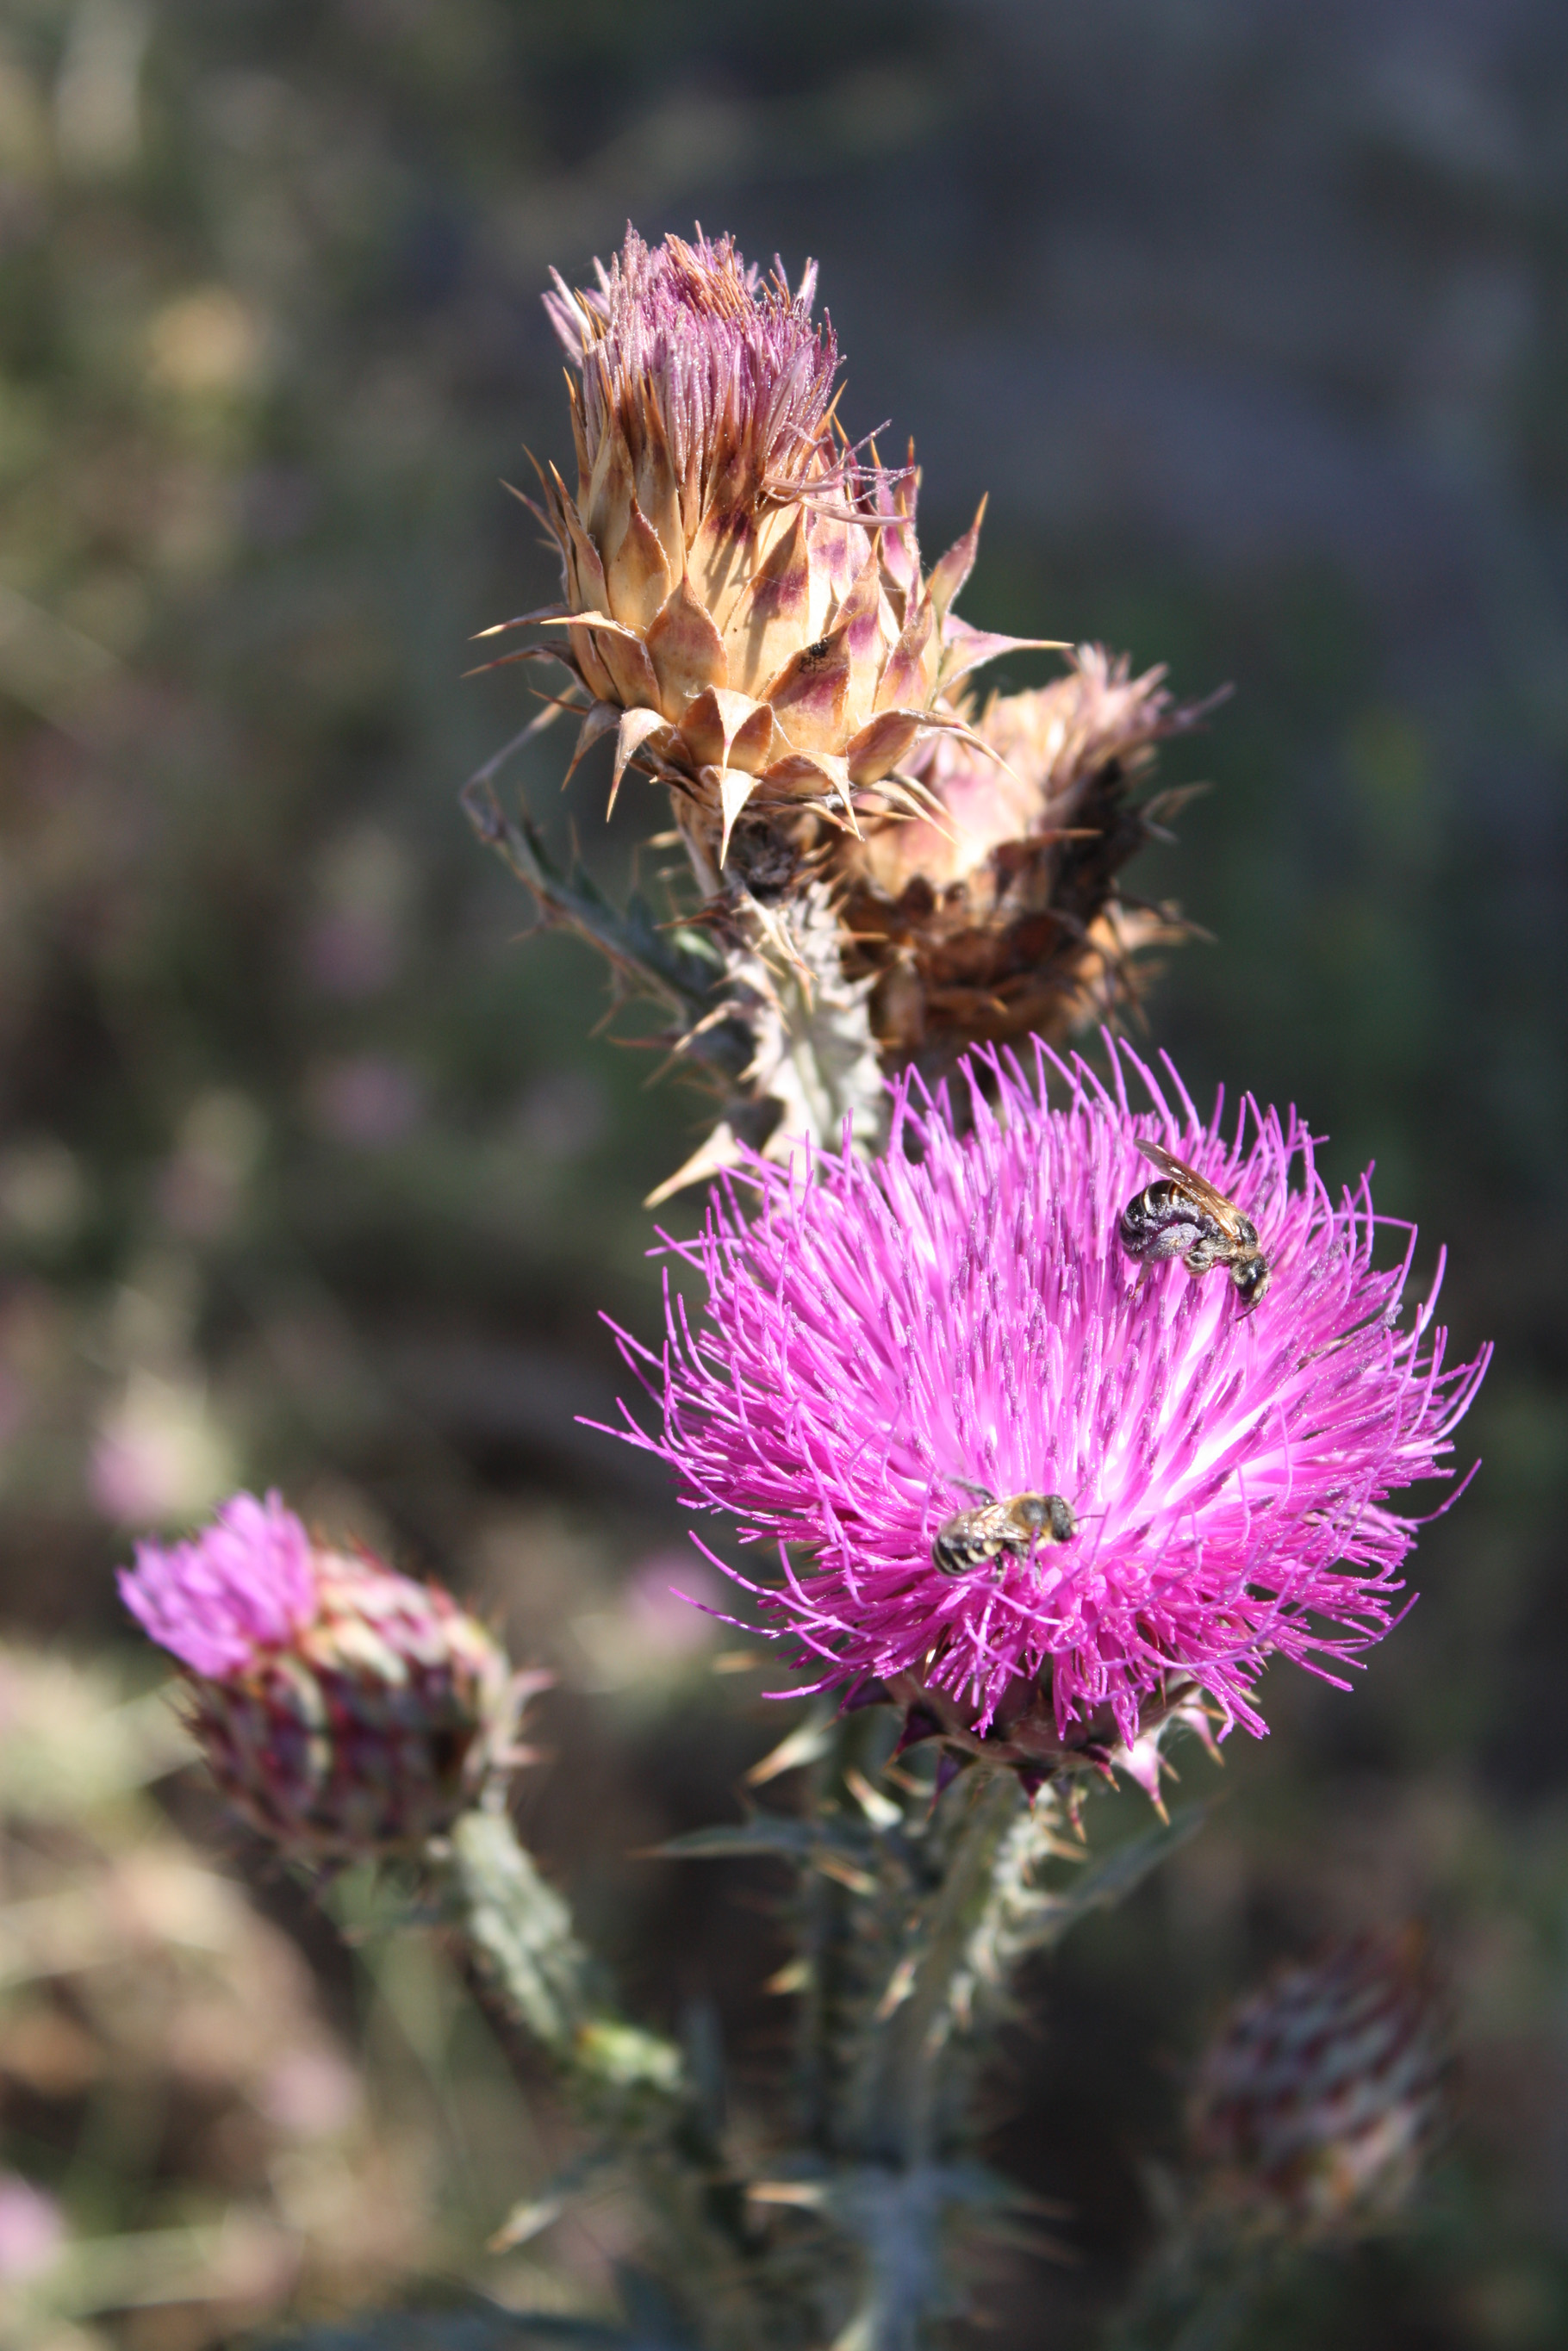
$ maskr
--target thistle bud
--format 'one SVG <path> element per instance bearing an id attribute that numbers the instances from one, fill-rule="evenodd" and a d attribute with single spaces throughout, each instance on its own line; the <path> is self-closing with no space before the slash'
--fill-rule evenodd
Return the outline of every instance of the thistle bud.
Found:
<path id="1" fill-rule="evenodd" d="M 947 735 L 927 740 L 906 764 L 936 804 L 934 812 L 914 820 L 880 820 L 834 852 L 834 874 L 841 885 L 847 972 L 874 977 L 871 1023 L 884 1054 L 949 1057 L 967 1044 L 1037 1033 L 1054 1040 L 1133 995 L 1139 954 L 1184 935 L 1169 913 L 1118 904 L 1116 874 L 1146 839 L 1158 810 L 1131 797 L 1151 765 L 1155 742 L 1192 726 L 1200 710 L 1176 705 L 1157 667 L 1134 679 L 1128 660 L 1086 645 L 1072 655 L 1069 674 L 1037 691 L 992 699 L 976 719 L 972 737 Z"/>
<path id="2" fill-rule="evenodd" d="M 1018 642 L 969 630 L 950 610 L 974 560 L 979 522 L 924 576 L 914 528 L 915 470 L 891 473 L 847 444 L 833 418 L 838 353 L 831 324 L 813 322 L 814 264 L 792 293 L 779 263 L 765 280 L 727 238 L 669 239 L 653 250 L 629 227 L 623 249 L 592 290 L 572 291 L 558 275 L 546 308 L 580 378 L 570 388 L 578 475 L 575 496 L 553 467 L 542 476 L 546 521 L 561 552 L 563 602 L 527 619 L 559 631 L 588 705 L 579 748 L 615 729 L 615 788 L 630 760 L 672 786 L 700 874 L 717 876 L 739 810 L 823 807 L 852 826 L 858 796 L 879 785 L 886 806 L 907 801 L 893 774 L 924 735 L 965 725 L 941 699 L 968 670 Z"/>
<path id="3" fill-rule="evenodd" d="M 315 1540 L 274 1491 L 263 1501 L 242 1492 L 222 1507 L 214 1524 L 183 1544 L 139 1543 L 134 1569 L 120 1573 L 120 1594 L 145 1631 L 184 1667 L 191 1727 L 223 1792 L 262 1834 L 292 1856 L 317 1864 L 417 1850 L 496 1787 L 525 1755 L 513 1742 L 521 1703 L 537 1682 L 512 1674 L 499 1644 L 443 1590 L 394 1573 L 367 1552 L 344 1551 Z"/>
<path id="4" fill-rule="evenodd" d="M 1389 2221 L 1407 2198 L 1445 2124 L 1448 2064 L 1436 1997 L 1423 1964 L 1419 1938 L 1413 1931 L 1396 1941 L 1354 1940 L 1312 1964 L 1289 1967 L 1236 2009 L 1200 2062 L 1189 2115 L 1189 2139 L 1217 2206 L 1243 2206 L 1298 2236 L 1354 2235 Z"/>

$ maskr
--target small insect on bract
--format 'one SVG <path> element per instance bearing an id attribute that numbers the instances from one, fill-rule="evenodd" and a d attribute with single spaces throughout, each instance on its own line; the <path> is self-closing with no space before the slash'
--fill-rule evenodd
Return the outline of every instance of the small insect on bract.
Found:
<path id="1" fill-rule="evenodd" d="M 1138 1137 L 1138 1146 L 1145 1157 L 1163 1171 L 1162 1178 L 1147 1186 L 1128 1203 L 1120 1218 L 1119 1236 L 1124 1249 L 1145 1264 L 1180 1258 L 1192 1276 L 1198 1277 L 1217 1266 L 1225 1266 L 1235 1287 L 1249 1307 L 1258 1304 L 1273 1279 L 1251 1220 L 1203 1176 L 1158 1144 Z"/>
<path id="2" fill-rule="evenodd" d="M 1079 1532 L 1079 1520 L 1071 1505 L 1060 1495 L 1026 1491 L 999 1501 L 988 1497 L 977 1507 L 953 1514 L 939 1529 L 933 1544 L 933 1562 L 939 1571 L 947 1575 L 964 1575 L 1004 1556 L 1024 1558 L 1031 1548 L 1067 1542 Z"/>

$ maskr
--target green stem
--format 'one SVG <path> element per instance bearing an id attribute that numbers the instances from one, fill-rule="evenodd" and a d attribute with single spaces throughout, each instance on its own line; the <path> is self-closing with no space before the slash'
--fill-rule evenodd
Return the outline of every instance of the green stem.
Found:
<path id="1" fill-rule="evenodd" d="M 462 1816 L 451 1834 L 447 1871 L 454 1926 L 477 1996 L 514 2061 L 529 2043 L 548 2055 L 583 2121 L 632 2173 L 653 2223 L 660 2268 L 696 2314 L 706 2340 L 749 2348 L 771 2341 L 759 2265 L 760 2241 L 749 2224 L 744 2185 L 728 2163 L 716 2124 L 677 2045 L 626 2019 L 612 2003 L 602 1971 L 575 1938 L 569 1907 L 540 1876 L 504 1814 L 476 1811 Z"/>
<path id="2" fill-rule="evenodd" d="M 907 2170 L 949 2158 L 963 2137 L 963 2100 L 951 2095 L 955 2042 L 965 2037 L 956 1995 L 976 1935 L 982 1932 L 998 1894 L 997 1863 L 1006 1839 L 1024 1805 L 1013 1775 L 1000 1772 L 954 1791 L 948 1803 L 965 1807 L 948 1833 L 940 1877 L 908 1921 L 896 1971 L 883 1992 L 883 2005 L 902 1990 L 904 1994 L 863 2041 L 854 2075 L 848 2086 L 852 2139 L 862 2158 Z"/>
<path id="3" fill-rule="evenodd" d="M 804 1971 L 798 2044 L 797 2084 L 800 2136 L 804 2145 L 827 2162 L 849 2152 L 841 2132 L 841 2088 L 852 2050 L 862 2036 L 868 1999 L 873 2003 L 880 1986 L 868 1982 L 868 1900 L 883 1892 L 890 1856 L 885 1837 L 873 1844 L 866 1839 L 872 1894 L 817 1867 L 806 1872 L 800 1887 L 800 1955 Z M 810 1809 L 813 1814 L 858 1817 L 847 1774 L 875 1780 L 890 1744 L 888 1721 L 881 1708 L 862 1708 L 838 1717 L 828 1752 L 813 1777 Z"/>
<path id="4" fill-rule="evenodd" d="M 856 1856 L 839 1875 L 812 1872 L 802 1892 L 807 1994 L 802 2019 L 802 2104 L 810 2143 L 825 2171 L 825 2209 L 860 2255 L 849 2326 L 839 2334 L 842 2351 L 915 2351 L 956 2304 L 944 2237 L 955 2209 L 1000 2200 L 998 2188 L 970 2158 L 971 2091 L 1023 1916 L 1042 1899 L 1029 1880 L 1059 1823 L 1049 1798 L 1031 1814 L 1012 1774 L 969 1774 L 935 1805 L 915 1794 L 896 1819 L 877 1813 L 873 1792 L 890 1735 L 887 1716 L 872 1709 L 841 1719 L 815 1791 L 816 1810 L 837 1816 L 847 1833 L 836 1857 Z"/>
<path id="5" fill-rule="evenodd" d="M 1236 2351 L 1252 2340 L 1251 2324 L 1262 2297 L 1286 2275 L 1298 2255 L 1295 2248 L 1275 2232 L 1230 2226 L 1212 2219 L 1177 2221 L 1166 2240 L 1153 2251 L 1136 2279 L 1131 2299 L 1109 2331 L 1106 2351 Z"/>

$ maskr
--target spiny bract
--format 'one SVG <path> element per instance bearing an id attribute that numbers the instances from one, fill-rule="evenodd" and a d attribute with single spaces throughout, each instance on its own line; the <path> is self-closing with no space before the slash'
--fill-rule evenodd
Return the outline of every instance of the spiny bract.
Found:
<path id="1" fill-rule="evenodd" d="M 992 697 L 973 719 L 975 739 L 946 733 L 922 744 L 908 764 L 937 804 L 925 818 L 873 820 L 833 849 L 827 874 L 841 893 L 847 970 L 876 977 L 870 1017 L 883 1054 L 918 1057 L 925 1069 L 967 1046 L 1039 1033 L 1052 1041 L 1135 998 L 1139 953 L 1186 935 L 1174 912 L 1119 903 L 1116 876 L 1180 792 L 1139 806 L 1133 796 L 1152 768 L 1155 743 L 1193 726 L 1205 706 L 1177 705 L 1159 667 L 1134 677 L 1128 660 L 1089 643 L 1071 653 L 1068 674 L 1035 690 Z"/>

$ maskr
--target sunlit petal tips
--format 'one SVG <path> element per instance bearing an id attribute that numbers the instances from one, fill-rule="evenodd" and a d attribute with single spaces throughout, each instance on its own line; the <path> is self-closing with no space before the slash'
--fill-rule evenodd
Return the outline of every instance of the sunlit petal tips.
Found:
<path id="1" fill-rule="evenodd" d="M 1369 1186 L 1331 1198 L 1301 1122 L 1247 1103 L 1231 1137 L 1200 1120 L 1168 1062 L 1162 1081 L 1114 1046 L 1111 1086 L 1039 1049 L 1032 1074 L 1007 1054 L 972 1057 L 961 1104 L 902 1083 L 885 1158 L 803 1153 L 785 1170 L 751 1158 L 718 1194 L 701 1238 L 675 1249 L 708 1286 L 700 1320 L 672 1301 L 663 1356 L 622 1342 L 662 1412 L 662 1426 L 622 1432 L 678 1470 L 690 1506 L 734 1518 L 744 1541 L 779 1544 L 779 1573 L 751 1583 L 765 1622 L 797 1639 L 814 1687 L 911 1677 L 956 1700 L 982 1732 L 1018 1676 L 1038 1677 L 1060 1733 L 1098 1713 L 1132 1747 L 1145 1703 L 1186 1676 L 1207 1694 L 1221 1721 L 1262 1732 L 1256 1677 L 1271 1653 L 1334 1678 L 1396 1621 L 1417 1522 L 1391 1511 L 1386 1498 L 1443 1467 L 1489 1357 L 1448 1369 L 1430 1297 L 1400 1323 L 1410 1258 L 1380 1270 Z M 1148 1174 L 1138 1136 L 1161 1138 L 1255 1220 L 1275 1275 L 1269 1297 L 1248 1313 L 1228 1284 L 1134 1265 L 1116 1242 L 1118 1215 Z M 940 1572 L 933 1539 L 976 1491 L 1062 1495 L 1082 1521 L 1074 1541 L 1005 1552 L 970 1576 Z"/>

